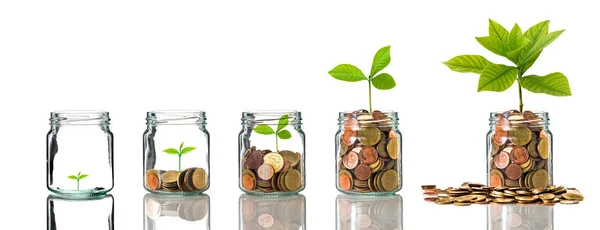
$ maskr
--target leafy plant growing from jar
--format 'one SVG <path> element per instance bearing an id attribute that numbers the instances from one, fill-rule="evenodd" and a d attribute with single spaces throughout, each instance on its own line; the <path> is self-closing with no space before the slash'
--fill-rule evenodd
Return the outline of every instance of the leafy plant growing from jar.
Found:
<path id="1" fill-rule="evenodd" d="M 80 189 L 80 180 L 81 180 L 89 176 L 88 174 L 81 174 L 81 170 L 77 175 L 69 175 L 68 178 L 74 180 L 76 180 L 77 185 L 76 190 L 79 191 Z"/>
<path id="2" fill-rule="evenodd" d="M 366 80 L 368 84 L 369 112 L 373 113 L 372 104 L 372 87 L 382 90 L 388 90 L 394 88 L 396 85 L 394 78 L 388 73 L 378 73 L 388 66 L 391 60 L 390 51 L 390 46 L 386 46 L 378 50 L 374 57 L 369 75 L 367 76 L 357 67 L 351 64 L 342 64 L 338 65 L 328 72 L 333 77 L 336 79 L 348 82 L 357 82 Z"/>
<path id="3" fill-rule="evenodd" d="M 463 73 L 475 73 L 480 75 L 478 86 L 478 92 L 485 91 L 501 92 L 506 90 L 512 86 L 516 80 L 518 85 L 519 105 L 519 111 L 523 113 L 523 106 L 522 87 L 533 93 L 542 93 L 555 96 L 570 96 L 571 94 L 569 83 L 565 75 L 559 72 L 554 72 L 544 76 L 532 75 L 525 75 L 526 71 L 534 64 L 544 49 L 560 36 L 565 30 L 549 32 L 549 21 L 544 21 L 535 25 L 523 32 L 518 24 L 514 25 L 510 32 L 501 25 L 490 19 L 489 22 L 489 36 L 483 37 L 476 37 L 476 40 L 484 47 L 490 51 L 507 59 L 515 65 L 508 65 L 492 63 L 482 56 L 478 55 L 459 55 L 443 63 L 452 70 Z"/>
<path id="4" fill-rule="evenodd" d="M 272 129 L 269 125 L 264 124 L 260 124 L 255 127 L 254 130 L 257 133 L 264 135 L 270 135 L 275 134 L 276 146 L 276 151 L 279 152 L 278 146 L 279 138 L 286 140 L 286 139 L 290 139 L 292 136 L 290 131 L 286 129 L 284 129 L 289 123 L 289 116 L 286 114 L 281 117 L 278 121 L 278 125 L 276 131 Z"/>
<path id="5" fill-rule="evenodd" d="M 179 164 L 178 171 L 181 171 L 181 159 L 182 155 L 186 154 L 196 149 L 196 147 L 190 146 L 184 148 L 184 142 L 182 142 L 179 147 L 179 150 L 178 150 L 174 148 L 168 148 L 162 151 L 168 154 L 177 155 L 178 155 L 179 161 L 178 160 Z"/>

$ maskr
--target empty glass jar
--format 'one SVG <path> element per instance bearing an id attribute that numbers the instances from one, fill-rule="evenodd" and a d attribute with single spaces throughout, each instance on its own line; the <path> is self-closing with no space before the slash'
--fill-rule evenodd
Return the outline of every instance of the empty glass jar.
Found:
<path id="1" fill-rule="evenodd" d="M 239 188 L 246 193 L 259 195 L 264 194 L 280 195 L 285 194 L 294 194 L 303 190 L 305 186 L 305 135 L 301 128 L 301 113 L 296 111 L 264 111 L 260 112 L 244 112 L 242 119 L 242 129 L 239 135 Z"/>
<path id="2" fill-rule="evenodd" d="M 143 134 L 144 184 L 144 188 L 152 193 L 183 195 L 197 195 L 207 190 L 210 184 L 209 161 L 209 134 L 205 127 L 206 123 L 205 111 L 152 111 L 147 113 L 147 129 Z"/>
<path id="3" fill-rule="evenodd" d="M 51 128 L 47 135 L 47 188 L 58 195 L 86 197 L 104 195 L 113 188 L 113 135 L 109 128 L 110 120 L 108 112 L 100 111 L 60 111 L 51 113 L 50 124 Z"/>
<path id="4" fill-rule="evenodd" d="M 398 127 L 397 113 L 392 111 L 388 112 L 374 111 L 370 113 L 365 110 L 350 112 L 340 112 L 338 121 L 340 128 L 336 135 L 336 187 L 341 193 L 352 194 L 384 195 L 396 193 L 402 188 L 402 137 Z"/>
<path id="5" fill-rule="evenodd" d="M 490 114 L 490 125 L 491 129 L 488 133 L 487 138 L 487 177 L 488 185 L 496 187 L 504 186 L 511 187 L 524 187 L 528 188 L 539 187 L 548 187 L 553 185 L 552 172 L 552 134 L 548 128 L 549 124 L 548 112 L 533 112 L 527 111 L 520 113 L 517 111 L 508 111 L 506 112 L 498 112 Z"/>

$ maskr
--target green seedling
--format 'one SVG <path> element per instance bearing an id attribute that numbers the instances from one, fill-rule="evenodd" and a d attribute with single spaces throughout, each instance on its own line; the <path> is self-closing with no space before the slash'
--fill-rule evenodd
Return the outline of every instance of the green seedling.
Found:
<path id="1" fill-rule="evenodd" d="M 369 91 L 369 112 L 372 112 L 372 86 L 381 90 L 388 90 L 394 88 L 396 85 L 394 78 L 390 74 L 386 73 L 377 74 L 386 67 L 387 67 L 391 60 L 390 51 L 390 46 L 386 46 L 378 50 L 374 57 L 370 72 L 368 77 L 356 66 L 349 64 L 341 64 L 329 71 L 329 74 L 336 79 L 349 82 L 356 82 L 366 80 L 368 83 Z"/>
<path id="2" fill-rule="evenodd" d="M 182 155 L 186 154 L 196 149 L 196 147 L 190 146 L 183 148 L 184 144 L 184 142 L 182 142 L 179 147 L 179 150 L 178 150 L 174 148 L 168 148 L 162 151 L 168 154 L 177 155 L 178 155 L 179 159 L 179 164 L 178 171 L 181 171 L 181 159 Z"/>
<path id="3" fill-rule="evenodd" d="M 278 139 L 280 138 L 285 140 L 286 139 L 290 139 L 292 136 L 290 132 L 286 129 L 284 129 L 289 123 L 289 116 L 286 114 L 281 117 L 278 122 L 278 126 L 276 131 L 273 130 L 270 126 L 265 124 L 261 124 L 257 125 L 254 129 L 255 132 L 261 134 L 266 135 L 277 134 L 275 135 L 276 143 L 276 151 L 279 152 L 278 147 Z"/>
<path id="4" fill-rule="evenodd" d="M 533 65 L 544 49 L 562 34 L 564 30 L 555 31 L 549 33 L 549 21 L 544 21 L 537 24 L 528 29 L 523 33 L 518 24 L 515 24 L 510 32 L 496 22 L 490 19 L 489 22 L 489 36 L 483 37 L 476 37 L 476 39 L 483 47 L 496 54 L 506 58 L 514 64 L 514 66 L 492 63 L 482 56 L 478 55 L 463 55 L 457 56 L 443 63 L 452 70 L 464 73 L 473 73 L 480 74 L 478 88 L 478 92 L 485 91 L 501 92 L 506 90 L 512 86 L 516 80 L 518 84 L 519 102 L 519 110 L 523 113 L 523 108 L 522 87 L 533 93 L 542 93 L 555 96 L 570 96 L 571 94 L 569 83 L 565 75 L 559 72 L 555 72 L 544 76 L 532 75 L 525 75 L 525 72 Z"/>
<path id="5" fill-rule="evenodd" d="M 79 191 L 80 180 L 85 178 L 89 176 L 88 174 L 81 174 L 81 170 L 76 176 L 74 175 L 69 175 L 68 178 L 74 180 L 76 180 L 77 184 L 77 191 Z"/>

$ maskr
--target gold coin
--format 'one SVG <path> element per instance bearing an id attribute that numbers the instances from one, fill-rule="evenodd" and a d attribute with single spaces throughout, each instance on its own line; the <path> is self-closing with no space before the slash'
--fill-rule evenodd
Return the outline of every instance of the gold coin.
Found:
<path id="1" fill-rule="evenodd" d="M 450 204 L 454 203 L 454 198 L 448 197 L 439 197 L 433 202 L 436 204 Z"/>
<path id="2" fill-rule="evenodd" d="M 290 191 L 295 191 L 299 189 L 301 187 L 302 183 L 302 177 L 301 172 L 295 169 L 293 169 L 285 173 L 285 187 Z"/>
<path id="3" fill-rule="evenodd" d="M 471 204 L 471 202 L 455 202 L 454 205 L 457 206 L 470 206 Z"/>
<path id="4" fill-rule="evenodd" d="M 382 158 L 388 158 L 389 156 L 387 152 L 387 141 L 382 139 L 377 145 L 377 149 L 376 147 L 379 156 Z M 386 136 L 382 134 L 382 137 L 384 137 Z"/>
<path id="5" fill-rule="evenodd" d="M 495 198 L 493 201 L 493 202 L 498 203 L 512 203 L 516 200 L 513 198 Z"/>
<path id="6" fill-rule="evenodd" d="M 550 193 L 541 193 L 543 194 L 539 194 L 538 197 L 543 200 L 554 200 L 554 199 L 556 196 L 554 194 Z"/>
<path id="7" fill-rule="evenodd" d="M 187 187 L 184 182 L 186 173 L 189 171 L 187 169 L 182 171 L 178 174 L 177 184 L 181 191 L 186 192 L 190 192 L 187 188 Z"/>
<path id="8" fill-rule="evenodd" d="M 567 200 L 583 201 L 584 197 L 580 194 L 579 194 L 572 192 L 569 192 L 562 194 L 562 198 L 563 198 Z"/>
<path id="9" fill-rule="evenodd" d="M 514 127 L 510 129 L 509 134 L 509 140 L 514 144 L 518 146 L 524 146 L 529 143 L 532 137 L 532 133 L 530 129 L 526 127 Z"/>
<path id="10" fill-rule="evenodd" d="M 540 187 L 544 188 L 548 186 L 549 184 L 549 179 L 550 179 L 547 171 L 543 169 L 537 171 L 535 171 L 531 179 L 533 187 Z"/>
<path id="11" fill-rule="evenodd" d="M 547 138 L 540 139 L 537 148 L 539 155 L 542 159 L 548 159 L 550 150 L 549 149 L 549 140 L 548 138 Z"/>
<path id="12" fill-rule="evenodd" d="M 290 167 L 294 167 L 299 163 L 300 159 L 299 159 L 297 154 L 294 152 L 286 150 L 281 150 L 280 153 L 282 157 L 287 159 L 289 161 L 290 165 Z"/>
<path id="13" fill-rule="evenodd" d="M 279 153 L 275 152 L 273 152 L 266 154 L 263 158 L 263 163 L 266 164 L 267 164 L 273 167 L 275 173 L 279 172 L 283 168 L 284 162 L 283 158 Z"/>
<path id="14" fill-rule="evenodd" d="M 518 195 L 520 196 L 516 196 L 515 199 L 519 201 L 526 201 L 530 202 L 538 200 L 538 196 L 524 196 Z"/>
<path id="15" fill-rule="evenodd" d="M 398 187 L 398 181 L 399 183 L 398 174 L 395 170 L 386 170 L 381 177 L 382 187 L 386 192 L 392 191 Z"/>
<path id="16" fill-rule="evenodd" d="M 389 139 L 387 146 L 387 153 L 391 159 L 395 160 L 398 159 L 399 155 L 399 149 L 400 151 L 399 144 L 400 146 L 399 139 L 397 138 L 391 138 L 393 139 Z"/>
<path id="17" fill-rule="evenodd" d="M 165 172 L 161 175 L 162 177 L 162 182 L 165 184 L 171 184 L 176 183 L 178 178 L 179 172 L 179 171 L 174 170 L 170 170 Z"/>
<path id="18" fill-rule="evenodd" d="M 578 204 L 579 202 L 580 201 L 572 200 L 560 200 L 560 203 L 563 204 Z"/>
<path id="19" fill-rule="evenodd" d="M 363 144 L 367 146 L 372 146 L 378 143 L 381 137 L 381 133 L 379 129 L 375 127 L 361 127 L 358 131 L 358 140 Z"/>
<path id="20" fill-rule="evenodd" d="M 207 185 L 208 181 L 207 172 L 202 168 L 199 168 L 195 169 L 192 175 L 192 182 L 195 188 L 199 190 L 200 190 L 204 189 Z"/>

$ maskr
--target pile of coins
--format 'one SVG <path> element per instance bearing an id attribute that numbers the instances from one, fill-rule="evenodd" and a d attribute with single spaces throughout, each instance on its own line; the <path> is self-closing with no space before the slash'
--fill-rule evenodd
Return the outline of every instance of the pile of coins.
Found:
<path id="1" fill-rule="evenodd" d="M 425 201 L 432 202 L 439 204 L 453 204 L 457 206 L 468 206 L 472 203 L 479 204 L 487 204 L 491 203 L 508 204 L 516 203 L 521 204 L 536 204 L 552 206 L 557 203 L 566 204 L 577 204 L 584 199 L 583 195 L 575 188 L 567 188 L 563 186 L 551 186 L 547 188 L 538 187 L 529 189 L 522 187 L 496 187 L 486 186 L 482 184 L 469 182 L 465 182 L 458 188 L 437 189 L 435 185 L 423 185 L 422 188 L 424 191 Z"/>
<path id="2" fill-rule="evenodd" d="M 338 200 L 337 213 L 339 229 L 402 229 L 402 204 L 395 198 L 391 197 L 369 201 L 369 200 L 358 201 L 350 199 L 342 199 Z"/>
<path id="3" fill-rule="evenodd" d="M 147 199 L 145 205 L 145 213 L 148 218 L 152 220 L 156 220 L 163 216 L 174 217 L 178 217 L 183 220 L 190 221 L 198 221 L 202 220 L 207 216 L 209 209 L 208 199 L 179 200 Z"/>
<path id="4" fill-rule="evenodd" d="M 202 191 L 206 188 L 208 181 L 207 172 L 202 168 L 191 168 L 180 171 L 174 170 L 166 171 L 151 169 L 146 172 L 146 187 L 153 191 L 182 192 L 187 192 Z"/>
<path id="5" fill-rule="evenodd" d="M 285 229 L 294 230 L 305 229 L 305 198 L 301 196 L 288 197 L 275 199 L 269 199 L 253 198 L 248 196 L 244 196 L 240 201 L 240 211 L 242 230 L 269 229 Z"/>
<path id="6" fill-rule="evenodd" d="M 491 186 L 498 187 L 506 186 L 509 187 L 524 187 L 528 188 L 541 187 L 548 187 L 551 183 L 551 175 L 549 174 L 550 140 L 544 126 L 540 124 L 541 119 L 535 113 L 528 111 L 523 112 L 522 114 L 517 111 L 510 111 L 499 115 L 494 122 L 495 129 L 488 142 L 490 143 L 489 154 L 489 182 Z"/>
<path id="7" fill-rule="evenodd" d="M 344 191 L 350 191 L 363 193 L 374 192 L 391 192 L 399 188 L 401 184 L 399 172 L 401 155 L 400 150 L 400 138 L 397 133 L 393 130 L 393 126 L 386 114 L 376 110 L 371 113 L 365 110 L 361 110 L 350 113 L 347 113 L 343 125 L 343 132 L 340 137 L 337 157 L 338 155 L 338 188 Z"/>
<path id="8" fill-rule="evenodd" d="M 273 152 L 269 150 L 258 150 L 253 146 L 245 152 L 242 160 L 241 183 L 243 189 L 247 191 L 259 191 L 264 193 L 281 192 L 296 192 L 303 186 L 302 163 L 302 157 L 300 153 L 286 150 L 282 150 L 278 152 Z"/>

